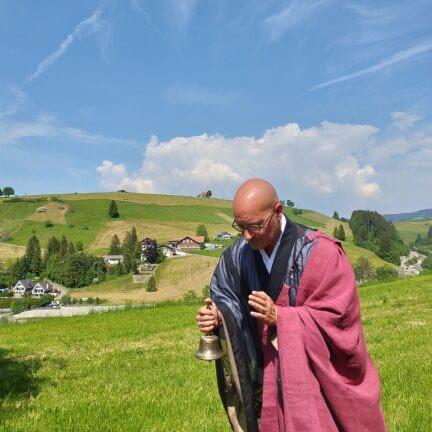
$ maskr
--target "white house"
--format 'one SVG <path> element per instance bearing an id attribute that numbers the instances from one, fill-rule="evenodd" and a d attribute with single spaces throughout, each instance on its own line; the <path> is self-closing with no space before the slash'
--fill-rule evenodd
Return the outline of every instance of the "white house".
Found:
<path id="1" fill-rule="evenodd" d="M 31 279 L 22 279 L 17 282 L 13 288 L 13 289 L 14 296 L 24 296 L 25 293 L 31 293 L 31 292 L 35 285 L 33 280 Z"/>
<path id="2" fill-rule="evenodd" d="M 40 297 L 44 295 L 52 292 L 52 285 L 46 281 L 42 281 L 35 284 L 31 292 L 33 296 Z"/>
<path id="3" fill-rule="evenodd" d="M 112 265 L 116 265 L 124 262 L 124 256 L 122 255 L 106 255 L 108 256 L 103 256 L 103 261 L 104 259 L 105 264 Z"/>
<path id="4" fill-rule="evenodd" d="M 166 257 L 170 258 L 178 256 L 183 256 L 186 254 L 185 253 L 181 251 L 170 245 L 163 244 L 159 246 L 158 247 L 158 251 L 162 252 Z"/>
<path id="5" fill-rule="evenodd" d="M 227 232 L 225 231 L 223 231 L 219 233 L 216 238 L 218 240 L 230 240 L 232 238 L 230 234 Z"/>

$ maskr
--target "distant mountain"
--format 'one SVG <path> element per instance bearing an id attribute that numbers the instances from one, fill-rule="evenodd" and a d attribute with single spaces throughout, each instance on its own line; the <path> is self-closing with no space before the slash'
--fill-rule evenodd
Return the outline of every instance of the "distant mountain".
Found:
<path id="1" fill-rule="evenodd" d="M 427 219 L 432 218 L 432 209 L 423 209 L 425 210 L 421 210 L 414 212 L 410 213 L 388 214 L 383 214 L 384 218 L 388 221 L 396 222 L 401 221 L 408 221 L 422 219 Z"/>

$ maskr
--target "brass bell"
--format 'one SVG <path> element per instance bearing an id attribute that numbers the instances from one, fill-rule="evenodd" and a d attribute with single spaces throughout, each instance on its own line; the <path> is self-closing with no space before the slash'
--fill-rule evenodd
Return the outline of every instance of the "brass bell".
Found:
<path id="1" fill-rule="evenodd" d="M 219 337 L 211 332 L 208 332 L 200 338 L 199 348 L 197 352 L 196 350 L 195 356 L 197 359 L 210 361 L 219 359 L 223 357 L 224 353 L 222 350 L 220 341 Z M 212 309 L 208 303 L 205 309 Z"/>
<path id="2" fill-rule="evenodd" d="M 207 333 L 206 335 L 201 336 L 198 350 L 195 355 L 196 358 L 202 360 L 210 361 L 219 359 L 223 357 L 224 353 L 221 347 L 220 340 L 218 336 L 211 333 Z"/>

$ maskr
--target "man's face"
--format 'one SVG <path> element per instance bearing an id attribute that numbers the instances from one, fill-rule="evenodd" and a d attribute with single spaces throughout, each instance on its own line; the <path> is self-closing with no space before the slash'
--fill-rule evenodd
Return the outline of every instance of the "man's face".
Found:
<path id="1" fill-rule="evenodd" d="M 243 237 L 247 240 L 250 246 L 255 250 L 262 249 L 273 248 L 280 234 L 280 215 L 278 210 L 274 207 L 270 209 L 261 210 L 257 208 L 248 208 L 240 206 L 236 206 L 234 214 L 235 218 L 235 222 L 242 230 Z"/>

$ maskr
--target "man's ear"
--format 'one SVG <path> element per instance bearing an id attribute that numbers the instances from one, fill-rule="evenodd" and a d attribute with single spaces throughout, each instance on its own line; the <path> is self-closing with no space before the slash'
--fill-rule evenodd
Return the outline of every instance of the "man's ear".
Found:
<path id="1" fill-rule="evenodd" d="M 274 210 L 275 208 L 275 213 L 278 214 L 282 214 L 283 212 L 283 205 L 279 202 L 278 201 L 275 205 Z"/>

